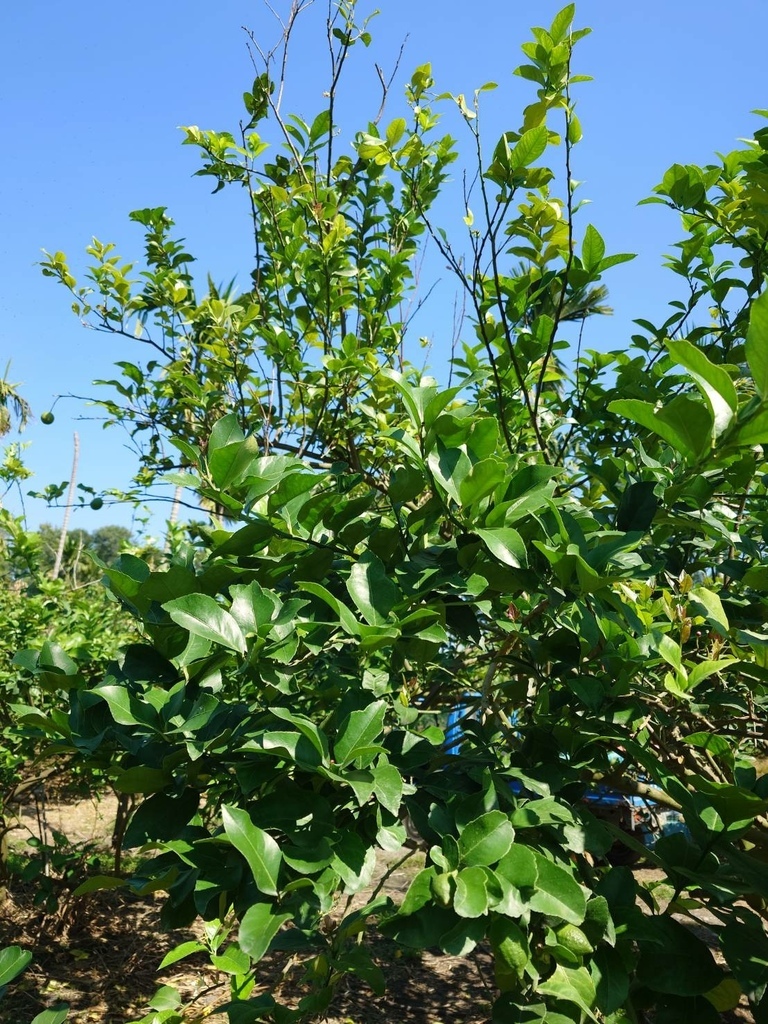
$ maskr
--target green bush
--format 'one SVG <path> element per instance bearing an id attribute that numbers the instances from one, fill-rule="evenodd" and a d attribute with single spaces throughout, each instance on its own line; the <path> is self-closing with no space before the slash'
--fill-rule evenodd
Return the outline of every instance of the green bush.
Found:
<path id="1" fill-rule="evenodd" d="M 406 85 L 407 116 L 375 121 L 355 136 L 353 153 L 337 149 L 334 103 L 349 49 L 371 41 L 351 2 L 338 2 L 330 36 L 334 78 L 325 107 L 311 123 L 280 111 L 280 63 L 270 63 L 244 96 L 248 120 L 237 133 L 184 129 L 217 187 L 243 188 L 257 248 L 250 290 L 196 288 L 186 253 L 162 207 L 131 214 L 146 230 L 146 268 L 137 278 L 111 245 L 93 242 L 88 284 L 79 286 L 61 252 L 47 258 L 43 270 L 74 293 L 77 313 L 98 328 L 129 336 L 148 361 L 120 362 L 120 380 L 100 403 L 145 443 L 140 484 L 165 473 L 213 514 L 164 569 L 126 553 L 105 572 L 111 591 L 138 621 L 143 636 L 96 681 L 71 689 L 69 718 L 57 721 L 57 749 L 106 765 L 117 791 L 144 796 L 124 839 L 147 858 L 131 885 L 168 890 L 162 920 L 170 927 L 205 919 L 212 963 L 231 976 L 230 1021 L 306 1021 L 326 1011 L 341 980 L 352 972 L 380 993 L 387 977 L 363 941 L 370 922 L 405 947 L 463 954 L 487 942 L 495 960 L 494 1022 L 716 1020 L 745 993 L 765 1019 L 768 781 L 754 766 L 765 752 L 768 381 L 768 299 L 765 295 L 768 129 L 708 167 L 673 165 L 650 199 L 679 212 L 684 236 L 668 264 L 681 291 L 663 324 L 639 319 L 637 333 L 613 353 L 588 349 L 589 316 L 606 312 L 603 274 L 631 256 L 611 253 L 578 206 L 572 169 L 582 130 L 574 111 L 576 29 L 572 4 L 524 45 L 520 74 L 534 91 L 520 123 L 488 148 L 477 129 L 482 96 L 434 97 L 430 65 L 420 66 Z M 453 270 L 468 314 L 446 389 L 405 359 L 408 301 L 427 238 Z M 616 841 L 635 851 L 638 839 L 595 817 L 582 796 L 597 781 L 682 813 L 688 831 L 663 837 L 646 856 L 666 880 L 648 884 L 603 858 Z M 377 893 L 351 912 L 346 897 L 369 891 L 378 853 L 403 847 L 406 815 L 428 852 L 400 906 Z M 463 239 L 440 230 L 435 206 L 459 147 L 440 127 L 439 108 L 454 112 L 471 145 Z M 259 961 L 270 948 L 304 963 L 304 994 L 290 1007 L 258 989 Z M 461 748 L 449 753 L 442 724 L 460 701 L 468 706 Z M 706 907 L 725 963 L 684 923 Z M 164 989 L 147 1021 L 181 1021 L 179 997 Z M 204 946 L 191 942 L 168 955 L 166 965 Z"/>

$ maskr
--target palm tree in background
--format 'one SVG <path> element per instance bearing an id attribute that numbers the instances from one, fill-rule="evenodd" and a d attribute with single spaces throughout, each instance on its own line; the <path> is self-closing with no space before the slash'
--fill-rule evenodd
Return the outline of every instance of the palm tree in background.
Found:
<path id="1" fill-rule="evenodd" d="M 11 429 L 15 418 L 18 428 L 22 429 L 28 421 L 31 415 L 31 409 L 28 402 L 18 393 L 19 384 L 10 382 L 8 376 L 10 369 L 10 361 L 6 367 L 5 373 L 0 380 L 0 436 L 5 436 Z"/>

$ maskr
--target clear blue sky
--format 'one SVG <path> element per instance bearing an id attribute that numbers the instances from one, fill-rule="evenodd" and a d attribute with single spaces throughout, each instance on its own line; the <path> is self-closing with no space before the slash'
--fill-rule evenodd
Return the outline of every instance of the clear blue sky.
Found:
<path id="1" fill-rule="evenodd" d="M 245 285 L 250 267 L 249 229 L 239 192 L 210 195 L 210 179 L 191 177 L 198 164 L 195 150 L 180 145 L 179 124 L 230 130 L 241 116 L 241 95 L 253 76 L 241 26 L 250 26 L 267 45 L 275 40 L 274 18 L 257 0 L 134 0 L 127 6 L 82 0 L 73 5 L 32 0 L 5 6 L 0 18 L 0 101 L 3 117 L 3 153 L 0 162 L 0 371 L 11 359 L 11 380 L 20 381 L 37 417 L 61 394 L 92 395 L 91 379 L 112 376 L 113 361 L 138 357 L 127 341 L 83 329 L 71 313 L 65 292 L 39 274 L 40 248 L 64 250 L 79 271 L 91 236 L 115 242 L 124 257 L 141 257 L 141 235 L 126 215 L 137 207 L 165 205 L 198 261 L 198 270 L 222 282 L 237 274 Z M 592 203 L 581 224 L 592 221 L 606 238 L 609 252 L 637 251 L 639 259 L 614 270 L 607 280 L 616 316 L 590 327 L 589 346 L 622 347 L 628 343 L 633 317 L 662 315 L 666 300 L 676 297 L 674 279 L 660 268 L 661 256 L 680 235 L 674 215 L 660 207 L 636 207 L 672 162 L 706 162 L 753 133 L 759 122 L 749 110 L 768 107 L 765 56 L 768 21 L 767 0 L 643 0 L 584 0 L 577 4 L 577 24 L 591 26 L 594 33 L 578 45 L 575 71 L 594 75 L 595 82 L 579 87 L 579 112 L 586 137 L 576 151 L 573 171 Z M 490 79 L 501 87 L 487 98 L 486 137 L 516 126 L 533 87 L 511 76 L 531 24 L 548 24 L 562 4 L 548 0 L 525 4 L 507 0 L 379 0 L 372 51 L 362 51 L 353 69 L 352 96 L 344 116 L 347 138 L 377 112 L 378 95 L 372 60 L 389 65 L 407 34 L 401 79 L 418 64 L 431 60 L 439 90 L 468 93 Z M 59 401 L 54 428 L 33 422 L 23 436 L 36 487 L 69 478 L 73 431 L 81 433 L 81 481 L 96 487 L 127 486 L 135 464 L 117 427 L 105 432 L 84 403 Z M 306 16 L 292 56 L 292 89 L 287 106 L 310 118 L 321 105 L 327 76 L 322 24 L 327 0 L 318 0 Z M 432 309 L 433 338 L 433 372 L 440 376 L 451 317 L 444 309 Z M 90 529 L 113 521 L 130 525 L 130 510 L 107 507 L 100 512 L 77 512 L 72 525 Z M 27 499 L 28 523 L 59 522 L 63 513 Z M 448 229 L 460 228 L 462 210 L 457 205 Z M 285 12 L 289 0 L 273 0 L 274 9 Z M 6 506 L 18 510 L 18 500 L 8 494 Z M 460 137 L 460 124 L 445 124 Z"/>

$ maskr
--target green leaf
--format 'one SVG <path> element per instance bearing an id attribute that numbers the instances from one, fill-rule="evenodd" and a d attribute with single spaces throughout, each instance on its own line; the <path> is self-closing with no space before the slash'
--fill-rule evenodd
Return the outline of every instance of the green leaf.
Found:
<path id="1" fill-rule="evenodd" d="M 528 167 L 543 155 L 546 149 L 549 139 L 549 133 L 546 124 L 541 124 L 524 133 L 510 152 L 510 165 L 515 172 Z"/>
<path id="2" fill-rule="evenodd" d="M 565 40 L 571 28 L 575 14 L 575 3 L 570 3 L 563 8 L 556 14 L 549 31 L 552 40 L 556 46 Z"/>
<path id="3" fill-rule="evenodd" d="M 688 678 L 688 688 L 691 689 L 707 678 L 722 671 L 733 664 L 738 663 L 738 659 L 732 658 L 726 658 L 713 661 L 707 661 L 698 663 L 690 670 Z M 725 749 L 729 749 L 727 745 Z M 688 740 L 690 743 L 690 736 Z"/>
<path id="4" fill-rule="evenodd" d="M 529 901 L 531 908 L 545 914 L 558 917 L 572 924 L 579 925 L 585 920 L 587 903 L 583 890 L 572 874 L 533 849 L 537 872 L 536 887 Z"/>
<path id="5" fill-rule="evenodd" d="M 225 832 L 232 845 L 244 856 L 250 868 L 257 886 L 260 891 L 268 895 L 277 895 L 277 882 L 279 869 L 282 858 L 278 844 L 269 834 L 254 825 L 246 810 L 229 805 L 222 805 L 222 820 Z"/>
<path id="6" fill-rule="evenodd" d="M 712 627 L 723 637 L 727 637 L 730 627 L 719 596 L 712 591 L 704 587 L 695 587 L 690 593 L 688 599 L 692 608 L 697 614 L 701 614 Z"/>
<path id="7" fill-rule="evenodd" d="M 616 522 L 616 529 L 627 532 L 646 532 L 651 525 L 659 506 L 659 500 L 654 493 L 656 485 L 654 481 L 643 481 L 630 484 L 623 492 L 617 511 Z"/>
<path id="8" fill-rule="evenodd" d="M 475 531 L 496 558 L 505 564 L 516 568 L 527 567 L 527 552 L 521 535 L 514 529 L 510 527 L 488 529 L 476 529 Z"/>
<path id="9" fill-rule="evenodd" d="M 764 814 L 768 808 L 768 799 L 764 799 L 751 790 L 725 783 L 715 783 L 702 778 L 693 778 L 692 784 L 698 792 L 704 794 L 711 805 L 715 809 L 725 825 L 739 827 L 753 820 L 757 815 Z"/>
<path id="10" fill-rule="evenodd" d="M 768 444 L 768 409 L 764 409 L 751 416 L 740 423 L 734 434 L 728 439 L 739 445 L 752 447 L 757 444 Z"/>
<path id="11" fill-rule="evenodd" d="M 337 763 L 343 767 L 371 748 L 375 740 L 383 733 L 386 708 L 385 701 L 376 701 L 361 710 L 355 710 L 342 722 L 334 747 L 334 756 Z"/>
<path id="12" fill-rule="evenodd" d="M 244 654 L 246 650 L 246 641 L 236 620 L 211 597 L 205 594 L 195 593 L 165 603 L 162 607 L 169 613 L 172 620 L 190 632 L 193 636 L 197 636 L 221 645 L 233 651 Z"/>
<path id="13" fill-rule="evenodd" d="M 208 450 L 208 464 L 209 472 L 215 486 L 223 491 L 240 481 L 248 475 L 254 465 L 261 461 L 261 451 L 258 441 L 252 437 L 243 439 L 241 434 L 241 438 L 226 444 L 214 451 Z"/>
<path id="14" fill-rule="evenodd" d="M 149 1006 L 156 1010 L 162 1011 L 176 1009 L 181 1003 L 181 995 L 174 986 L 162 985 L 156 992 L 153 997 L 149 1002 Z"/>
<path id="15" fill-rule="evenodd" d="M 731 917 L 722 933 L 722 950 L 730 969 L 746 993 L 755 993 L 768 987 L 768 936 L 760 919 L 750 912 L 746 912 L 740 921 Z"/>
<path id="16" fill-rule="evenodd" d="M 291 724 L 310 741 L 319 755 L 322 763 L 327 764 L 329 760 L 329 749 L 327 737 L 312 721 L 305 716 L 292 712 L 285 708 L 277 707 L 272 707 L 268 710 L 276 717 Z"/>
<path id="17" fill-rule="evenodd" d="M 121 725 L 135 726 L 139 724 L 152 725 L 157 721 L 157 715 L 154 708 L 136 699 L 125 686 L 114 684 L 106 684 L 94 688 L 92 692 L 106 701 L 108 705 L 114 721 Z"/>
<path id="18" fill-rule="evenodd" d="M 170 951 L 166 955 L 158 966 L 158 972 L 171 965 L 197 952 L 204 951 L 206 947 L 201 943 L 195 940 L 191 940 L 179 944 Z"/>
<path id="19" fill-rule="evenodd" d="M 655 916 L 644 922 L 644 940 L 640 947 L 640 956 L 637 968 L 637 979 L 654 992 L 667 993 L 680 996 L 691 996 L 703 994 L 717 986 L 723 977 L 710 951 L 702 940 L 693 935 L 690 930 L 668 916 Z"/>
<path id="20" fill-rule="evenodd" d="M 437 875 L 434 865 L 421 870 L 415 875 L 408 888 L 399 910 L 400 915 L 406 916 L 414 913 L 432 901 L 433 896 L 432 881 Z"/>
<path id="21" fill-rule="evenodd" d="M 622 399 L 609 403 L 608 410 L 628 418 L 663 438 L 679 452 L 688 458 L 697 459 L 710 449 L 713 430 L 713 419 L 707 405 L 683 395 L 678 395 L 665 406 L 659 408 L 651 403 L 633 399 Z"/>
<path id="22" fill-rule="evenodd" d="M 344 603 L 340 601 L 326 588 L 320 584 L 309 581 L 299 581 L 296 586 L 314 595 L 326 603 L 336 614 L 339 624 L 347 635 L 360 636 L 360 627 L 353 613 Z"/>
<path id="23" fill-rule="evenodd" d="M 516 842 L 500 861 L 496 868 L 496 873 L 500 875 L 517 889 L 532 888 L 537 884 L 537 863 L 532 850 L 526 846 Z"/>
<path id="24" fill-rule="evenodd" d="M 406 130 L 407 124 L 404 118 L 396 118 L 391 122 L 386 131 L 386 141 L 390 148 L 394 147 L 400 141 Z"/>
<path id="25" fill-rule="evenodd" d="M 538 991 L 545 995 L 574 1004 L 594 1021 L 599 1020 L 592 1011 L 596 998 L 596 993 L 594 984 L 586 968 L 582 967 L 574 969 L 564 967 L 558 964 L 553 973 L 545 982 L 539 984 Z"/>
<path id="26" fill-rule="evenodd" d="M 486 873 L 481 866 L 462 868 L 456 879 L 456 888 L 453 899 L 453 906 L 456 913 L 460 916 L 466 918 L 477 918 L 487 913 L 489 904 Z"/>
<path id="27" fill-rule="evenodd" d="M 750 317 L 745 346 L 746 358 L 755 383 L 758 394 L 764 399 L 768 398 L 768 291 L 764 291 L 753 303 L 750 312 Z"/>
<path id="28" fill-rule="evenodd" d="M 243 975 L 247 973 L 251 966 L 250 956 L 237 944 L 232 943 L 220 954 L 211 954 L 211 963 L 216 969 L 231 975 Z"/>
<path id="29" fill-rule="evenodd" d="M 238 934 L 238 941 L 243 951 L 253 960 L 257 962 L 266 954 L 272 941 L 284 923 L 292 918 L 290 913 L 274 914 L 271 905 L 263 903 L 259 903 L 250 907 L 243 916 Z"/>
<path id="30" fill-rule="evenodd" d="M 738 409 L 738 396 L 731 377 L 723 367 L 713 364 L 702 350 L 686 340 L 669 341 L 665 342 L 673 359 L 687 370 L 702 392 L 710 407 L 714 423 L 714 436 L 717 437 L 729 427 Z"/>
<path id="31" fill-rule="evenodd" d="M 69 1013 L 69 1007 L 66 1003 L 65 1005 L 44 1010 L 35 1016 L 29 1024 L 61 1024 L 66 1021 Z"/>
<path id="32" fill-rule="evenodd" d="M 128 884 L 125 879 L 112 876 L 100 875 L 91 875 L 79 886 L 75 890 L 73 895 L 78 896 L 84 895 L 91 892 L 124 887 Z"/>
<path id="33" fill-rule="evenodd" d="M 605 244 L 603 238 L 595 228 L 590 224 L 586 228 L 582 246 L 582 261 L 585 270 L 589 273 L 597 270 L 605 254 Z"/>
<path id="34" fill-rule="evenodd" d="M 399 815 L 403 792 L 403 779 L 399 770 L 393 765 L 386 763 L 377 766 L 373 771 L 374 779 L 374 794 L 379 803 L 394 815 Z"/>
<path id="35" fill-rule="evenodd" d="M 32 955 L 31 951 L 23 949 L 15 944 L 11 946 L 0 949 L 0 987 L 6 986 L 11 981 L 26 968 L 32 959 Z"/>
<path id="36" fill-rule="evenodd" d="M 465 826 L 459 837 L 459 849 L 462 863 L 467 866 L 493 865 L 507 854 L 514 841 L 514 830 L 506 814 L 499 810 L 493 810 L 475 819 Z"/>
<path id="37" fill-rule="evenodd" d="M 351 569 L 347 585 L 347 589 L 353 601 L 363 617 L 369 625 L 384 625 L 388 620 L 389 614 L 399 597 L 397 588 L 387 574 L 381 561 L 372 551 L 366 551 Z"/>
<path id="38" fill-rule="evenodd" d="M 460 484 L 459 493 L 462 506 L 466 508 L 471 505 L 479 502 L 493 492 L 506 477 L 506 466 L 501 460 L 494 458 L 487 458 L 475 463 Z"/>
<path id="39" fill-rule="evenodd" d="M 171 781 L 172 776 L 169 771 L 142 765 L 136 765 L 122 772 L 113 779 L 113 786 L 117 792 L 131 794 L 141 793 L 146 794 L 154 793 L 163 790 Z"/>
<path id="40" fill-rule="evenodd" d="M 427 463 L 435 480 L 442 488 L 457 504 L 461 504 L 461 484 L 471 471 L 472 465 L 466 453 L 459 447 L 448 447 L 438 437 L 434 448 L 430 452 L 427 458 Z"/>

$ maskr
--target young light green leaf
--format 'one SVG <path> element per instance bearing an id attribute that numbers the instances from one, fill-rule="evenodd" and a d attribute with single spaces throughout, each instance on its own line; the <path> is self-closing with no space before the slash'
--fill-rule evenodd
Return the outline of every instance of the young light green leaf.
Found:
<path id="1" fill-rule="evenodd" d="M 582 262 L 586 271 L 590 273 L 597 270 L 605 254 L 605 244 L 603 239 L 599 232 L 590 224 L 586 228 L 582 246 Z"/>
<path id="2" fill-rule="evenodd" d="M 277 880 L 282 857 L 279 846 L 269 834 L 253 824 L 249 815 L 244 809 L 229 805 L 222 805 L 222 818 L 225 834 L 232 844 L 245 858 L 250 868 L 257 886 L 260 891 L 268 895 L 277 895 Z"/>
<path id="3" fill-rule="evenodd" d="M 391 122 L 386 131 L 386 141 L 390 148 L 394 147 L 400 141 L 406 130 L 407 124 L 404 118 L 396 118 Z"/>
<path id="4" fill-rule="evenodd" d="M 541 124 L 525 132 L 510 152 L 509 158 L 511 167 L 515 171 L 519 171 L 529 167 L 545 152 L 549 138 L 549 134 L 546 124 Z"/>
<path id="5" fill-rule="evenodd" d="M 165 603 L 162 607 L 168 612 L 172 620 L 186 629 L 194 636 L 198 636 L 242 654 L 246 652 L 246 643 L 241 629 L 236 620 L 210 596 L 202 593 L 194 593 Z"/>
<path id="6" fill-rule="evenodd" d="M 158 967 L 159 971 L 197 952 L 205 950 L 205 946 L 197 940 L 189 940 L 178 945 L 165 956 Z"/>
<path id="7" fill-rule="evenodd" d="M 699 662 L 691 669 L 688 678 L 688 687 L 691 689 L 707 678 L 724 670 L 733 664 L 738 663 L 738 659 L 734 658 L 719 659 L 719 660 Z"/>

